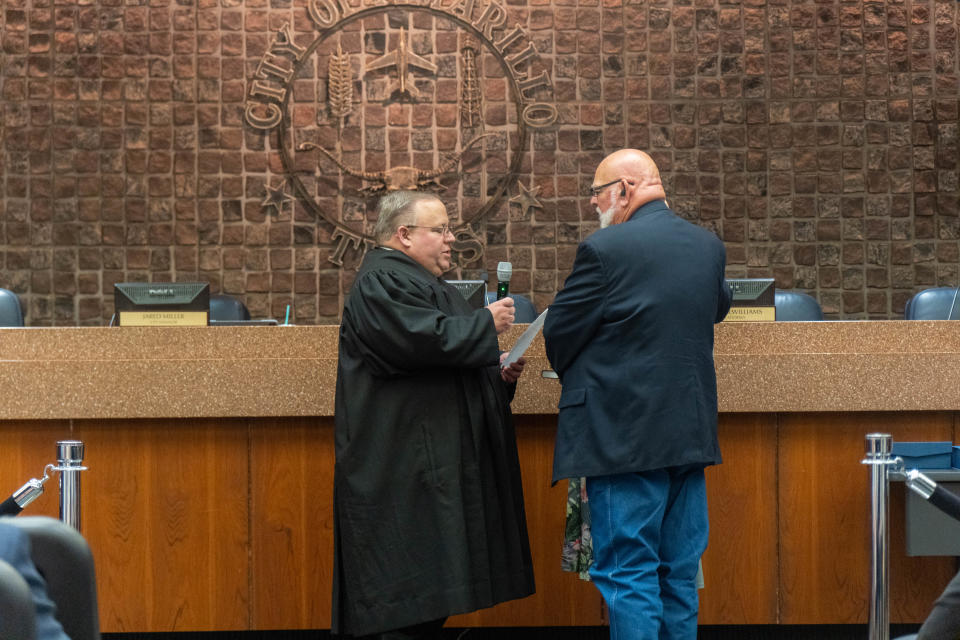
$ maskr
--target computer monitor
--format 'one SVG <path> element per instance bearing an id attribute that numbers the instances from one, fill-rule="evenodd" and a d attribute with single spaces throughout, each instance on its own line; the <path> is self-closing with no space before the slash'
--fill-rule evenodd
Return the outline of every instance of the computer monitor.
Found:
<path id="1" fill-rule="evenodd" d="M 487 283 L 482 280 L 447 280 L 447 282 L 455 287 L 475 310 L 486 306 L 486 289 Z"/>
<path id="2" fill-rule="evenodd" d="M 114 284 L 114 295 L 116 324 L 120 326 L 206 326 L 209 322 L 209 284 L 201 282 L 168 283 L 126 282 Z"/>
<path id="3" fill-rule="evenodd" d="M 726 280 L 732 292 L 731 309 L 724 320 L 728 322 L 747 321 L 776 321 L 775 292 L 774 278 L 734 278 Z"/>
<path id="4" fill-rule="evenodd" d="M 726 281 L 731 289 L 733 306 L 773 306 L 775 302 L 775 281 L 771 278 L 731 278 Z"/>

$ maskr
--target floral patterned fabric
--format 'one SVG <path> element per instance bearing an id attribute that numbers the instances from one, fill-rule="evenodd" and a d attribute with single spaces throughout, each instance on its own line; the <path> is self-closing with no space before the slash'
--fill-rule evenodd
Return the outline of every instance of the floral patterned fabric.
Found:
<path id="1" fill-rule="evenodd" d="M 577 573 L 582 580 L 590 580 L 588 571 L 593 562 L 593 548 L 590 523 L 590 512 L 586 490 L 586 478 L 569 478 L 568 483 L 568 495 L 567 499 L 565 535 L 562 554 L 562 570 Z"/>

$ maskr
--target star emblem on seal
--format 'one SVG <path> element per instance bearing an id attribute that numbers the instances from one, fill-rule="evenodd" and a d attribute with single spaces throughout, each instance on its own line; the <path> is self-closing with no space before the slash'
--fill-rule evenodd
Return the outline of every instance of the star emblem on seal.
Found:
<path id="1" fill-rule="evenodd" d="M 518 204 L 521 208 L 523 217 L 526 218 L 529 214 L 530 209 L 535 207 L 543 210 L 543 204 L 535 197 L 539 194 L 541 187 L 537 186 L 529 189 L 521 182 L 518 179 L 517 186 L 520 193 L 508 199 L 510 204 Z"/>
<path id="2" fill-rule="evenodd" d="M 285 193 L 286 180 L 283 180 L 278 187 L 273 187 L 268 184 L 265 188 L 267 194 L 261 203 L 261 208 L 268 208 L 272 207 L 278 215 L 283 211 L 285 203 L 293 201 L 293 197 Z"/>

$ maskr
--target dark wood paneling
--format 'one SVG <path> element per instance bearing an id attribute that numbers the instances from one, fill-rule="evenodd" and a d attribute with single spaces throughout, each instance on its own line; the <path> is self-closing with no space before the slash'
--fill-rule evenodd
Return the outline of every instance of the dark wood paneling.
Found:
<path id="1" fill-rule="evenodd" d="M 0 422 L 0 448 L 5 459 L 0 471 L 2 490 L 12 492 L 31 477 L 39 477 L 45 464 L 55 462 L 55 442 L 64 439 L 81 439 L 86 445 L 82 485 L 82 529 L 94 553 L 102 632 L 245 629 L 248 617 L 247 430 L 220 420 L 184 420 Z M 58 517 L 58 480 L 55 475 L 47 484 L 45 494 L 27 507 L 24 514 Z"/>
<path id="2" fill-rule="evenodd" d="M 0 421 L 0 496 L 4 500 L 31 478 L 41 479 L 46 464 L 56 464 L 56 444 L 58 440 L 77 439 L 77 434 L 71 431 L 71 421 L 59 420 L 57 421 Z M 44 486 L 44 493 L 29 506 L 26 515 L 44 515 L 57 518 L 59 508 L 57 479 L 55 473 Z"/>
<path id="3" fill-rule="evenodd" d="M 96 560 L 103 632 L 323 628 L 329 626 L 332 549 L 332 418 L 296 418 L 0 422 L 0 490 L 7 495 L 55 460 L 55 441 L 75 437 L 86 442 L 88 471 L 83 472 L 83 528 Z M 707 471 L 712 533 L 704 562 L 706 587 L 701 593 L 701 624 L 829 624 L 866 622 L 869 597 L 869 507 L 866 466 L 861 465 L 865 433 L 888 430 L 896 440 L 955 440 L 956 416 L 951 413 L 779 414 L 723 414 L 719 425 L 724 464 Z M 533 597 L 452 619 L 451 626 L 569 626 L 602 624 L 602 601 L 594 586 L 560 570 L 566 483 L 550 486 L 555 416 L 518 416 L 518 437 L 538 591 Z M 920 622 L 956 568 L 951 558 L 906 558 L 903 541 L 903 486 L 894 484 L 891 495 L 891 619 L 895 622 Z M 43 496 L 27 508 L 30 515 L 58 515 L 57 482 L 55 476 Z"/>
<path id="4" fill-rule="evenodd" d="M 101 625 L 103 632 L 244 629 L 248 624 L 248 606 L 247 435 L 242 421 L 197 419 L 83 422 L 77 433 L 86 444 L 88 471 L 84 473 L 84 531 L 94 551 L 101 604 Z"/>
<path id="5" fill-rule="evenodd" d="M 254 420 L 251 429 L 251 508 L 252 578 L 251 629 L 330 628 L 333 545 L 333 417 Z"/>
<path id="6" fill-rule="evenodd" d="M 870 593 L 870 502 L 868 490 L 868 468 L 860 463 L 864 456 L 865 435 L 872 432 L 889 432 L 895 440 L 953 440 L 953 414 L 938 412 L 908 413 L 782 414 L 780 420 L 779 508 L 781 568 L 781 624 L 864 623 L 868 617 Z M 891 508 L 891 622 L 919 622 L 927 615 L 931 604 L 953 573 L 952 562 L 943 558 L 908 558 L 903 553 L 902 494 Z"/>
<path id="7" fill-rule="evenodd" d="M 708 549 L 703 557 L 705 588 L 701 591 L 700 624 L 773 624 L 777 622 L 777 584 L 778 578 L 776 468 L 777 439 L 776 416 L 772 414 L 725 414 L 720 417 L 719 432 L 723 464 L 707 469 L 707 483 L 710 520 L 710 537 Z"/>

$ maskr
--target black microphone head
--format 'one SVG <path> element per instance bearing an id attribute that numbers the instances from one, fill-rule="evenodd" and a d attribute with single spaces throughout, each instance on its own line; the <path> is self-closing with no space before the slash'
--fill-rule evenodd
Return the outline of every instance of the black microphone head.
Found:
<path id="1" fill-rule="evenodd" d="M 512 276 L 512 264 L 509 262 L 499 262 L 497 266 L 497 277 L 499 282 L 509 282 Z"/>

